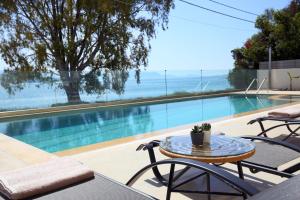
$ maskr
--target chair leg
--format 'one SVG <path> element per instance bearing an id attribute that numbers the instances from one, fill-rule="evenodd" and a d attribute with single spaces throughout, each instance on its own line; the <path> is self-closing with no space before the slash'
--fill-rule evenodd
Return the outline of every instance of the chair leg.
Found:
<path id="1" fill-rule="evenodd" d="M 167 187 L 167 191 L 166 200 L 170 200 L 172 190 L 173 180 L 174 172 L 175 168 L 175 164 L 171 164 L 170 170 L 168 183 Z"/>
<path id="2" fill-rule="evenodd" d="M 244 179 L 243 169 L 242 166 L 241 161 L 238 161 L 236 162 L 238 170 L 239 178 Z"/>
<path id="3" fill-rule="evenodd" d="M 287 128 L 290 132 L 291 133 L 282 140 L 284 141 L 288 139 L 288 138 L 294 135 L 296 136 L 300 136 L 299 135 L 297 132 L 300 128 L 300 126 L 293 130 L 291 128 L 288 124 L 286 126 Z"/>
<path id="4" fill-rule="evenodd" d="M 208 200 L 211 200 L 211 193 L 210 195 L 211 189 L 210 176 L 208 172 L 206 176 L 207 180 L 207 188 L 208 196 Z"/>
<path id="5" fill-rule="evenodd" d="M 159 167 L 153 167 L 152 170 L 155 176 L 160 183 L 166 186 L 167 186 L 167 181 L 161 174 L 158 168 Z M 148 153 L 150 160 L 150 162 L 151 164 L 156 162 L 156 159 L 155 154 L 153 148 L 155 148 L 150 145 L 151 146 L 147 147 Z"/>
<path id="6" fill-rule="evenodd" d="M 241 161 L 237 161 L 237 164 L 236 162 L 238 170 L 239 178 L 244 180 L 244 175 L 242 166 Z M 243 199 L 247 199 L 247 195 L 244 193 L 242 193 Z"/>
<path id="7" fill-rule="evenodd" d="M 264 125 L 263 125 L 262 121 L 259 120 L 258 122 L 260 126 L 262 132 L 264 136 L 264 137 L 268 137 L 265 131 Z"/>

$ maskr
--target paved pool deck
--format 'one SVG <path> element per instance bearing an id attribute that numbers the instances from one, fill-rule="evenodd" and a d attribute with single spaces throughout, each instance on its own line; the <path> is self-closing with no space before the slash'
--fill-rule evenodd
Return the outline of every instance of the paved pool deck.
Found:
<path id="1" fill-rule="evenodd" d="M 89 149 L 84 149 L 53 154 L 48 153 L 36 148 L 4 135 L 0 133 L 0 171 L 19 168 L 51 159 L 58 156 L 69 156 L 85 164 L 94 170 L 118 181 L 125 183 L 137 171 L 149 163 L 148 154 L 144 151 L 137 152 L 136 148 L 139 144 L 148 142 L 154 139 L 161 139 L 171 135 L 179 135 L 189 133 L 192 124 L 183 126 L 156 132 L 153 134 L 148 134 L 129 139 L 113 143 L 90 147 Z M 257 124 L 251 125 L 247 125 L 248 121 L 257 117 L 266 115 L 271 109 L 266 109 L 257 111 L 241 114 L 212 121 L 212 132 L 217 133 L 222 132 L 229 136 L 256 135 L 260 129 Z M 153 177 L 153 173 L 146 173 L 134 186 L 134 187 L 159 199 L 165 199 L 166 188 L 158 184 Z M 285 180 L 286 179 L 260 172 L 256 174 L 252 174 L 245 168 L 246 179 L 254 185 L 262 190 Z M 173 193 L 171 199 L 207 199 L 207 195 L 188 195 Z M 191 187 L 203 187 L 204 181 L 200 179 L 188 185 Z M 283 128 L 279 128 L 272 132 L 275 137 L 288 132 Z M 236 166 L 231 164 L 225 164 L 224 167 L 231 169 L 233 173 L 236 173 Z M 299 107 L 300 103 L 295 103 L 287 105 L 280 106 L 276 108 L 289 107 Z M 213 179 L 213 187 L 223 188 L 222 184 Z M 242 199 L 236 198 L 220 196 L 219 197 L 213 196 L 213 199 Z M 156 151 L 158 160 L 167 158 Z M 160 169 L 165 173 L 169 172 L 167 167 Z M 267 127 L 276 124 L 275 122 L 268 122 Z M 293 91 L 293 95 L 300 94 Z M 277 94 L 287 94 L 282 92 Z"/>

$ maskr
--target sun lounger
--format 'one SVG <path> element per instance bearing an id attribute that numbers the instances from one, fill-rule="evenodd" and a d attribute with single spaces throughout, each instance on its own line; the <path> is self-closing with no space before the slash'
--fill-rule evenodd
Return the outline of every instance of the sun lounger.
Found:
<path id="1" fill-rule="evenodd" d="M 153 200 L 156 198 L 151 197 L 136 190 L 130 187 L 124 185 L 106 177 L 100 174 L 95 173 L 95 177 L 93 179 L 76 184 L 45 194 L 32 197 L 29 199 L 40 200 L 100 200 L 98 199 L 105 200 Z M 0 196 L 0 200 L 7 200 L 4 196 Z"/>
<path id="2" fill-rule="evenodd" d="M 6 196 L 10 199 L 22 199 L 38 194 L 45 193 L 51 191 L 76 183 L 89 179 L 94 178 L 94 172 L 82 164 L 75 160 L 68 158 L 56 158 L 46 162 L 33 165 L 18 169 L 6 171 L 0 173 L 0 192 Z"/>
<path id="3" fill-rule="evenodd" d="M 100 199 L 107 200 L 149 200 L 153 198 L 124 185 L 110 179 L 102 175 L 95 173 L 80 163 L 71 159 L 57 158 L 59 159 L 54 159 L 47 162 L 34 165 L 20 169 L 0 173 L 0 200 L 7 199 L 28 199 L 51 200 L 81 200 L 85 199 L 90 200 L 96 200 Z"/>
<path id="4" fill-rule="evenodd" d="M 282 117 L 291 118 L 295 118 L 300 117 L 300 108 L 285 108 L 287 109 L 282 109 L 273 111 L 268 113 L 269 116 Z"/>
<path id="5" fill-rule="evenodd" d="M 268 113 L 268 116 L 260 117 L 252 120 L 248 122 L 248 124 L 252 124 L 257 123 L 260 125 L 261 131 L 257 136 L 263 136 L 268 137 L 267 133 L 272 130 L 281 127 L 286 127 L 289 132 L 289 134 L 281 140 L 287 140 L 289 137 L 294 136 L 299 136 L 299 133 L 296 133 L 299 131 L 300 127 L 300 109 L 298 108 L 294 108 L 292 109 L 285 109 L 274 111 Z M 265 121 L 270 121 L 283 122 L 279 124 L 268 128 L 265 128 L 264 122 L 267 122 Z M 292 128 L 293 124 L 297 128 Z"/>
<path id="6" fill-rule="evenodd" d="M 300 176 L 298 175 L 283 182 L 270 188 L 263 191 L 249 198 L 248 200 L 294 200 L 300 199 L 299 187 L 300 181 Z"/>
<path id="7" fill-rule="evenodd" d="M 270 188 L 263 191 L 249 198 L 249 200 L 265 200 L 269 199 L 274 200 L 293 200 L 300 199 L 299 187 L 300 181 L 300 176 L 298 175 L 283 182 Z"/>
<path id="8" fill-rule="evenodd" d="M 294 176 L 294 172 L 300 170 L 300 165 L 299 160 L 297 161 L 300 157 L 300 147 L 286 142 L 264 137 L 260 137 L 256 136 L 256 137 L 245 136 L 244 139 L 250 139 L 254 141 L 256 145 L 256 153 L 249 158 L 242 161 L 241 165 L 250 169 L 251 172 L 256 173 L 260 171 L 264 172 L 269 173 L 283 177 L 289 178 Z"/>

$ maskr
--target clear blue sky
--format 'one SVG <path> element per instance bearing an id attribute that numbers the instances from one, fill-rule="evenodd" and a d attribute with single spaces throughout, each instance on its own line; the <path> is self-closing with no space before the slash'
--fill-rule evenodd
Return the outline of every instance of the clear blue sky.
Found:
<path id="1" fill-rule="evenodd" d="M 242 46 L 246 39 L 256 32 L 253 24 L 236 20 L 219 15 L 197 8 L 185 4 L 175 0 L 175 9 L 171 11 L 170 17 L 169 28 L 165 31 L 159 30 L 156 38 L 151 41 L 152 49 L 149 59 L 149 65 L 146 70 L 162 70 L 166 68 L 169 70 L 189 70 L 210 69 L 228 69 L 233 67 L 233 60 L 231 54 L 232 49 Z M 279 9 L 285 7 L 291 0 L 215 0 L 223 3 L 249 11 L 259 14 L 263 13 L 264 9 L 270 8 Z M 239 12 L 213 3 L 207 0 L 186 0 L 197 4 L 232 15 L 255 21 L 255 16 Z M 5 66 L 3 60 L 0 58 L 0 70 Z"/>
<path id="2" fill-rule="evenodd" d="M 232 49 L 242 46 L 246 40 L 248 38 L 257 31 L 251 23 L 244 22 L 229 18 L 187 5 L 177 0 L 175 0 L 175 8 L 170 15 L 169 29 L 165 31 L 158 31 L 156 39 L 151 40 L 152 49 L 147 70 L 160 70 L 166 68 L 169 70 L 199 70 L 200 68 L 207 69 L 228 69 L 233 67 L 233 60 L 231 54 Z M 280 9 L 288 5 L 291 0 L 215 0 L 253 13 L 262 14 L 266 8 Z M 243 18 L 255 21 L 256 17 L 251 15 L 236 11 L 213 3 L 207 0 L 185 0 L 205 7 Z M 193 21 L 183 20 L 182 18 L 186 18 Z M 221 27 L 215 27 L 209 24 L 220 26 Z"/>

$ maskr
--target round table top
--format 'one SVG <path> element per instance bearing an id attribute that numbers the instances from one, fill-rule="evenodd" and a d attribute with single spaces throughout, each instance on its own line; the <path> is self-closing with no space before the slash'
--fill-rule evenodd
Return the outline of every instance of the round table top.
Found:
<path id="1" fill-rule="evenodd" d="M 255 144 L 249 140 L 244 139 L 237 137 L 232 137 L 221 135 L 211 135 L 211 141 L 210 145 L 206 144 L 202 146 L 196 146 L 192 145 L 191 139 L 190 135 L 184 135 L 180 136 L 172 136 L 168 137 L 160 142 L 160 152 L 165 155 L 169 157 L 176 158 L 187 158 L 202 161 L 202 162 L 215 163 L 235 162 L 251 157 L 255 152 Z"/>

